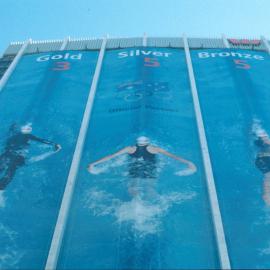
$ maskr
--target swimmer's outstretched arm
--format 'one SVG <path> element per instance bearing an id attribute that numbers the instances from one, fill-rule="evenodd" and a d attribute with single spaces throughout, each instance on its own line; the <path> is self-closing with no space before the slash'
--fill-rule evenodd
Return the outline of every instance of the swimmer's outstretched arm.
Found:
<path id="1" fill-rule="evenodd" d="M 89 173 L 91 173 L 94 168 L 95 165 L 105 162 L 115 157 L 125 154 L 134 152 L 134 147 L 130 146 L 126 147 L 110 155 L 104 157 L 94 162 L 89 164 L 87 170 L 88 168 Z"/>
<path id="2" fill-rule="evenodd" d="M 264 176 L 263 191 L 263 199 L 267 206 L 270 206 L 270 173 L 266 173 Z"/>
<path id="3" fill-rule="evenodd" d="M 59 151 L 61 148 L 61 146 L 60 145 L 50 141 L 43 139 L 40 138 L 33 135 L 31 135 L 30 139 L 34 141 L 40 142 L 45 144 L 52 145 L 55 147 L 55 151 Z"/>
<path id="4" fill-rule="evenodd" d="M 197 170 L 197 169 L 194 163 L 181 157 L 175 155 L 161 148 L 157 147 L 150 146 L 149 150 L 154 153 L 160 153 L 176 160 L 182 163 L 187 165 L 188 167 L 189 173 L 187 174 L 192 174 L 196 172 Z"/>

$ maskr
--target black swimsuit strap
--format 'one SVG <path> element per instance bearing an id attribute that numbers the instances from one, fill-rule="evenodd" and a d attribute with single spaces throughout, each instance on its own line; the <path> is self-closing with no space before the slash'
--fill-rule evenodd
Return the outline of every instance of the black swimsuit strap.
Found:
<path id="1" fill-rule="evenodd" d="M 154 160 L 156 155 L 151 153 L 147 150 L 148 145 L 142 146 L 136 145 L 136 151 L 134 153 L 130 154 L 131 157 L 138 158 L 143 158 L 145 160 Z"/>

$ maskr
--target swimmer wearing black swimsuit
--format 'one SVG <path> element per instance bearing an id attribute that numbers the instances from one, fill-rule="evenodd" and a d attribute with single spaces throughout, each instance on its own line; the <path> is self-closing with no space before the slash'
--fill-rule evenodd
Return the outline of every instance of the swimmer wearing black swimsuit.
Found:
<path id="1" fill-rule="evenodd" d="M 14 125 L 10 128 L 10 137 L 7 139 L 4 151 L 0 156 L 0 190 L 4 190 L 11 181 L 15 174 L 17 169 L 22 166 L 26 164 L 27 149 L 30 145 L 30 141 L 36 141 L 41 143 L 50 145 L 54 146 L 54 150 L 55 152 L 60 150 L 60 145 L 54 143 L 37 137 L 31 134 L 32 129 L 30 123 L 29 125 L 22 126 L 20 130 Z"/>
<path id="2" fill-rule="evenodd" d="M 270 206 L 270 140 L 266 132 L 259 126 L 255 130 L 256 139 L 254 143 L 258 148 L 259 150 L 256 157 L 255 164 L 258 169 L 263 173 L 263 199 L 266 204 L 266 205 Z"/>
<path id="3" fill-rule="evenodd" d="M 129 153 L 130 158 L 129 167 L 129 176 L 132 178 L 156 178 L 157 174 L 156 170 L 157 168 L 156 163 L 157 161 L 156 154 L 149 152 L 147 148 L 149 146 L 145 145 L 140 145 L 137 143 L 135 147 L 136 147 L 136 149 L 134 153 Z"/>
<path id="4" fill-rule="evenodd" d="M 259 138 L 255 141 L 255 145 L 259 148 L 259 151 L 256 157 L 255 166 L 264 174 L 270 172 L 270 143 L 269 139 L 266 138 L 268 137 L 257 137 Z"/>
<path id="5" fill-rule="evenodd" d="M 135 146 L 130 146 L 126 147 L 119 151 L 111 155 L 105 157 L 88 165 L 88 169 L 89 173 L 95 174 L 95 166 L 118 156 L 126 154 L 131 158 L 128 165 L 129 169 L 129 177 L 133 179 L 153 179 L 157 178 L 157 155 L 162 154 L 167 156 L 187 165 L 187 169 L 183 170 L 183 173 L 178 175 L 189 175 L 195 173 L 197 169 L 195 165 L 190 161 L 186 160 L 171 153 L 159 147 L 151 145 L 150 140 L 146 137 L 142 136 L 138 138 Z"/>
<path id="6" fill-rule="evenodd" d="M 190 161 L 186 160 L 171 153 L 159 147 L 151 145 L 150 140 L 146 137 L 142 136 L 138 138 L 135 146 L 130 146 L 126 147 L 119 151 L 111 155 L 105 157 L 88 165 L 88 169 L 89 173 L 95 174 L 95 167 L 99 164 L 103 163 L 116 157 L 122 155 L 129 155 L 128 168 L 128 176 L 132 180 L 128 182 L 128 191 L 131 196 L 134 197 L 138 196 L 143 197 L 148 197 L 152 198 L 155 196 L 156 192 L 154 185 L 158 175 L 157 167 L 158 159 L 157 161 L 158 154 L 162 154 L 174 159 L 181 163 L 186 164 L 187 168 L 177 173 L 179 176 L 183 176 L 190 175 L 196 172 L 196 166 Z"/>

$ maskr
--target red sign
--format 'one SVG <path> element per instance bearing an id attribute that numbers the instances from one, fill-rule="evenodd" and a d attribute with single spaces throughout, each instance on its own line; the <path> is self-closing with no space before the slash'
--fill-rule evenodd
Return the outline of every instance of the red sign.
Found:
<path id="1" fill-rule="evenodd" d="M 261 40 L 257 40 L 241 39 L 228 39 L 229 42 L 234 45 L 246 45 L 259 46 L 261 44 Z"/>

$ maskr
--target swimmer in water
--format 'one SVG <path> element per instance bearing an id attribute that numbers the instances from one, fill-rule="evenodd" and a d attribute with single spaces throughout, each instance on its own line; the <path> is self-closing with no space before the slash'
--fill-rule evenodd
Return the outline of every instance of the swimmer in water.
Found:
<path id="1" fill-rule="evenodd" d="M 142 179 L 146 180 L 157 179 L 157 155 L 162 154 L 169 157 L 174 159 L 181 163 L 185 164 L 187 168 L 177 173 L 177 174 L 181 176 L 190 175 L 196 172 L 196 166 L 192 162 L 185 159 L 181 157 L 175 155 L 159 147 L 151 145 L 148 137 L 142 136 L 137 138 L 136 146 L 130 146 L 126 147 L 115 153 L 107 156 L 88 165 L 88 169 L 89 173 L 95 174 L 95 166 L 99 164 L 103 163 L 116 157 L 122 155 L 127 155 L 130 157 L 129 168 L 129 177 L 132 179 L 137 179 L 138 181 Z M 130 193 L 137 193 L 133 191 Z"/>
<path id="2" fill-rule="evenodd" d="M 255 162 L 256 167 L 263 173 L 263 199 L 265 203 L 269 206 L 270 206 L 270 139 L 266 132 L 261 128 L 259 128 L 255 130 L 256 139 L 254 143 L 259 148 L 259 152 L 257 154 Z"/>
<path id="3" fill-rule="evenodd" d="M 14 176 L 18 168 L 26 164 L 27 149 L 30 145 L 30 142 L 33 141 L 53 146 L 54 153 L 59 151 L 62 147 L 58 144 L 56 144 L 47 140 L 42 139 L 31 134 L 32 130 L 32 125 L 33 124 L 29 123 L 19 128 L 15 126 L 17 125 L 12 125 L 10 129 L 10 135 L 6 142 L 4 151 L 0 156 L 0 190 L 4 190 L 10 182 Z"/>

